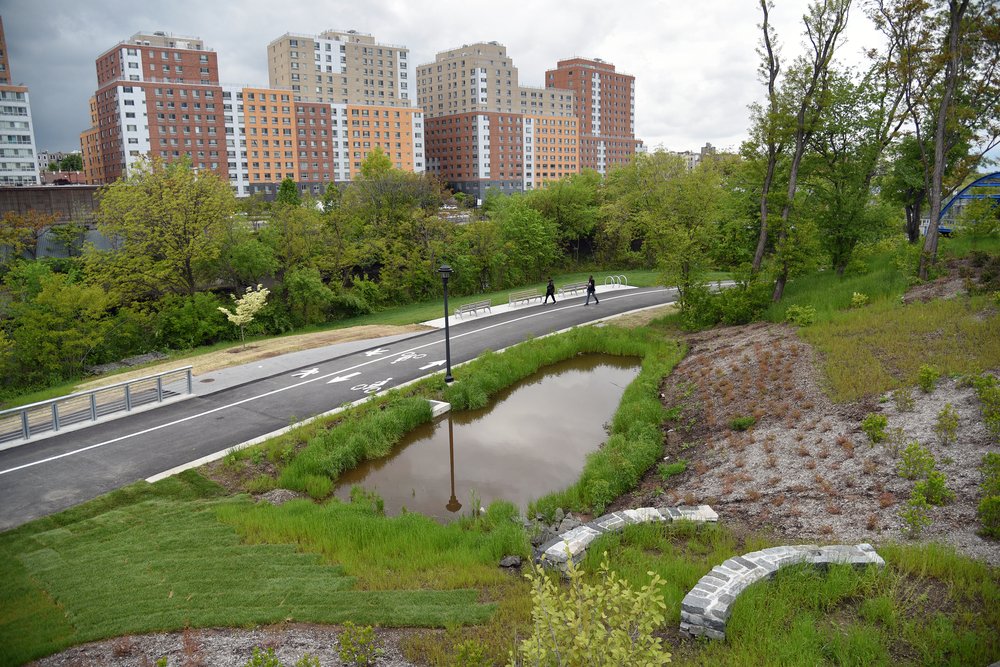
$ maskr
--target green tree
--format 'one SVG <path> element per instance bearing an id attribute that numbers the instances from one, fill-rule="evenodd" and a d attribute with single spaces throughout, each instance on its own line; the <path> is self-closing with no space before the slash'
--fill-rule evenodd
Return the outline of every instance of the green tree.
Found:
<path id="1" fill-rule="evenodd" d="M 597 223 L 599 211 L 598 190 L 600 183 L 600 175 L 591 169 L 581 173 L 568 176 L 559 180 L 547 183 L 543 188 L 533 191 L 528 198 L 529 203 L 546 217 L 555 223 L 560 241 L 572 251 L 575 260 L 579 261 L 581 244 L 585 238 L 592 244 L 592 239 Z"/>
<path id="2" fill-rule="evenodd" d="M 23 387 L 43 386 L 79 376 L 82 372 L 88 356 L 104 343 L 111 325 L 107 315 L 110 304 L 108 296 L 99 286 L 76 284 L 66 274 L 51 274 L 41 279 L 40 290 L 30 301 L 21 302 L 13 306 L 13 326 L 10 330 L 11 349 L 9 355 L 16 370 L 17 383 Z"/>
<path id="3" fill-rule="evenodd" d="M 279 206 L 291 206 L 296 207 L 302 205 L 302 200 L 297 186 L 294 180 L 290 178 L 286 178 L 281 181 L 275 200 L 275 204 Z"/>
<path id="4" fill-rule="evenodd" d="M 82 156 L 78 153 L 72 153 L 65 156 L 59 161 L 59 170 L 64 171 L 82 171 L 83 165 Z"/>
<path id="5" fill-rule="evenodd" d="M 924 280 L 937 257 L 938 226 L 942 201 L 949 191 L 947 175 L 954 150 L 963 143 L 978 147 L 956 165 L 952 185 L 958 185 L 1000 140 L 1000 87 L 996 74 L 1000 64 L 1000 7 L 991 0 L 877 0 L 871 13 L 877 25 L 886 35 L 894 52 L 890 62 L 896 85 L 904 91 L 907 111 L 921 163 L 928 207 L 929 221 L 919 267 L 919 275 Z"/>
<path id="6" fill-rule="evenodd" d="M 508 282 L 515 284 L 522 283 L 527 280 L 539 278 L 552 267 L 558 254 L 557 243 L 557 230 L 555 224 L 529 205 L 525 196 L 513 195 L 498 200 L 490 218 L 496 222 L 498 238 L 505 254 L 509 257 L 516 257 L 518 261 L 509 263 L 506 267 Z"/>
<path id="7" fill-rule="evenodd" d="M 290 269 L 306 266 L 315 266 L 325 247 L 325 224 L 321 213 L 313 207 L 303 207 L 281 206 L 274 211 L 269 221 L 262 226 L 257 236 L 260 242 L 269 248 L 277 263 L 276 275 L 281 279 Z"/>
<path id="8" fill-rule="evenodd" d="M 325 285 L 319 272 L 315 267 L 301 267 L 290 270 L 286 275 L 282 284 L 287 292 L 288 301 L 293 313 L 299 320 L 300 324 L 309 324 L 323 321 L 325 317 L 324 309 L 329 306 L 334 297 L 334 293 Z"/>
<path id="9" fill-rule="evenodd" d="M 79 223 L 65 223 L 51 226 L 48 230 L 47 237 L 58 246 L 62 248 L 67 257 L 79 256 L 86 237 L 87 226 Z"/>
<path id="10" fill-rule="evenodd" d="M 193 294 L 203 285 L 216 278 L 217 265 L 225 238 L 226 224 L 235 208 L 234 195 L 227 182 L 209 170 L 194 171 L 187 160 L 169 164 L 157 159 L 139 164 L 134 172 L 102 190 L 97 214 L 98 228 L 113 244 L 110 250 L 100 251 L 91 246 L 86 253 L 90 279 L 106 287 L 121 302 L 154 298 L 166 293 Z"/>
<path id="11" fill-rule="evenodd" d="M 19 213 L 11 210 L 4 213 L 0 227 L 0 249 L 4 250 L 1 256 L 4 266 L 26 253 L 30 254 L 31 259 L 37 259 L 38 243 L 47 230 L 55 223 L 56 219 L 53 215 L 40 212 L 34 209 L 30 209 L 23 213 Z"/>
<path id="12" fill-rule="evenodd" d="M 690 172 L 680 164 L 674 176 L 661 184 L 657 199 L 658 207 L 644 213 L 650 217 L 648 224 L 658 257 L 658 264 L 663 274 L 665 284 L 677 286 L 679 295 L 679 304 L 682 310 L 688 308 L 688 297 L 692 289 L 702 284 L 701 274 L 710 267 L 712 249 L 716 244 L 719 227 L 718 215 L 721 207 L 721 178 L 718 166 L 712 162 L 703 162 Z"/>
<path id="13" fill-rule="evenodd" d="M 787 107 L 793 111 L 794 119 L 791 125 L 790 155 L 788 168 L 786 193 L 781 212 L 781 220 L 776 247 L 777 272 L 772 300 L 780 301 L 792 267 L 792 255 L 797 253 L 791 241 L 797 235 L 792 233 L 792 207 L 795 201 L 800 170 L 807 146 L 821 119 L 829 100 L 828 92 L 831 80 L 831 66 L 840 36 L 846 26 L 851 0 L 816 0 L 810 4 L 803 20 L 808 48 L 807 54 L 797 59 L 786 73 L 781 94 L 787 97 Z"/>

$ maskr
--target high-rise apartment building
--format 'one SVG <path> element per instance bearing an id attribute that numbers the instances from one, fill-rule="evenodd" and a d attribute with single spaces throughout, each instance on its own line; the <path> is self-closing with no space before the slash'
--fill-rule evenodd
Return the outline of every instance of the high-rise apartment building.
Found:
<path id="1" fill-rule="evenodd" d="M 92 127 L 80 136 L 85 170 L 95 183 L 109 183 L 128 173 L 146 156 L 158 157 L 170 162 L 187 156 L 195 169 L 209 169 L 224 177 L 228 176 L 226 134 L 216 52 L 206 48 L 200 39 L 155 32 L 151 34 L 138 33 L 101 54 L 96 61 L 98 88 L 91 102 Z"/>
<path id="2" fill-rule="evenodd" d="M 518 72 L 504 46 L 495 41 L 468 45 L 438 53 L 434 62 L 417 66 L 418 102 L 425 112 L 427 168 L 455 189 L 482 199 L 490 187 L 509 193 L 531 188 L 579 170 L 579 127 L 574 111 L 574 93 L 568 89 L 522 87 Z"/>
<path id="3" fill-rule="evenodd" d="M 351 180 L 369 152 L 379 146 L 398 168 L 418 172 L 424 171 L 423 115 L 406 97 L 406 49 L 376 44 L 370 36 L 329 32 L 308 51 L 310 65 L 316 52 L 323 63 L 328 45 L 332 62 L 337 36 L 356 36 L 360 41 L 347 45 L 346 65 L 338 61 L 339 72 L 349 81 L 343 98 L 312 99 L 289 86 L 275 84 L 265 87 L 220 85 L 216 55 L 199 40 L 157 33 L 136 35 L 101 55 L 97 61 L 99 88 L 91 102 L 92 127 L 80 134 L 85 168 L 90 183 L 108 183 L 127 173 L 145 154 L 171 161 L 188 156 L 195 168 L 210 169 L 226 177 L 239 196 L 255 193 L 275 194 L 282 179 L 293 178 L 303 192 L 321 193 L 328 183 Z M 380 94 L 388 88 L 365 77 L 371 68 L 382 72 L 390 60 L 397 69 L 385 79 L 400 82 L 387 99 Z M 279 51 L 278 61 L 299 62 L 298 50 Z M 287 35 L 271 44 L 298 45 L 298 39 Z M 272 67 L 272 82 L 278 79 Z"/>
<path id="4" fill-rule="evenodd" d="M 378 43 L 372 35 L 350 30 L 346 31 L 329 30 L 314 36 L 287 33 L 269 43 L 267 52 L 270 87 L 292 90 L 293 100 L 346 104 L 403 107 L 413 106 L 408 49 L 403 46 Z"/>
<path id="5" fill-rule="evenodd" d="M 603 174 L 616 165 L 624 164 L 630 161 L 640 143 L 634 136 L 635 112 L 635 76 L 616 72 L 614 65 L 599 59 L 572 58 L 558 62 L 556 68 L 546 72 L 546 87 L 558 89 L 568 89 L 574 91 L 577 103 L 577 114 L 580 120 L 580 167 L 594 169 Z"/>
<path id="6" fill-rule="evenodd" d="M 9 186 L 40 185 L 40 178 L 36 158 L 36 150 L 30 106 L 29 91 L 25 86 L 13 85 L 9 54 L 4 34 L 2 19 L 0 19 L 0 185 Z"/>

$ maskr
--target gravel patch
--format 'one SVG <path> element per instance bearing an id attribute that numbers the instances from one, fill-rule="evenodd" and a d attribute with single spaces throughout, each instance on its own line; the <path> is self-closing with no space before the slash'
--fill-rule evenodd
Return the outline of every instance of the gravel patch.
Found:
<path id="1" fill-rule="evenodd" d="M 306 624 L 285 624 L 248 630 L 227 628 L 187 630 L 179 632 L 133 635 L 81 645 L 29 664 L 38 667 L 104 667 L 151 667 L 164 656 L 169 667 L 243 667 L 251 657 L 254 647 L 274 648 L 276 655 L 283 664 L 291 666 L 306 653 L 316 656 L 324 667 L 332 667 L 351 664 L 341 662 L 338 655 L 339 628 Z M 409 632 L 402 630 L 377 630 L 377 641 L 384 654 L 374 663 L 380 667 L 408 667 L 413 664 L 404 659 L 400 650 L 400 641 Z"/>

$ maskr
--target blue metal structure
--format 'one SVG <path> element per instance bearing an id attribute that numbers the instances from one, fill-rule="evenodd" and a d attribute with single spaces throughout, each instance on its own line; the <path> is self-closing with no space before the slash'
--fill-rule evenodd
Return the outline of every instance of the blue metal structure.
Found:
<path id="1" fill-rule="evenodd" d="M 994 172 L 979 178 L 966 186 L 951 198 L 942 208 L 939 217 L 939 232 L 947 237 L 951 232 L 953 228 L 941 226 L 940 222 L 955 202 L 960 200 L 981 199 L 991 199 L 1000 204 L 1000 172 Z M 993 189 L 991 192 L 972 192 L 973 190 Z"/>

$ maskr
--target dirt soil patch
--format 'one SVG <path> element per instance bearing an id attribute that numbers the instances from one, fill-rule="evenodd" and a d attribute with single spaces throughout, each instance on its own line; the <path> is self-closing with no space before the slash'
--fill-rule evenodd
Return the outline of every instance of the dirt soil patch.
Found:
<path id="1" fill-rule="evenodd" d="M 1000 565 L 1000 545 L 976 535 L 981 457 L 992 448 L 973 389 L 943 379 L 931 395 L 912 389 L 913 407 L 902 413 L 887 396 L 834 405 L 821 389 L 818 353 L 789 326 L 762 323 L 739 327 L 720 328 L 687 336 L 689 353 L 663 385 L 661 395 L 665 408 L 681 407 L 681 413 L 667 433 L 665 461 L 688 460 L 687 472 L 663 482 L 655 469 L 645 475 L 638 490 L 618 500 L 611 509 L 670 504 L 709 504 L 719 513 L 721 521 L 775 533 L 790 543 L 879 542 L 907 540 L 899 514 L 915 483 L 896 474 L 900 445 L 917 440 L 930 449 L 956 496 L 954 503 L 931 509 L 932 524 L 920 539 L 949 543 L 971 557 Z M 886 415 L 890 431 L 901 428 L 889 442 L 873 446 L 859 425 L 870 411 Z M 956 444 L 942 444 L 934 432 L 937 414 L 949 402 L 960 415 Z M 754 424 L 741 432 L 738 418 Z"/>
<path id="2" fill-rule="evenodd" d="M 424 325 L 414 324 L 401 326 L 383 325 L 369 325 L 269 339 L 255 342 L 245 348 L 239 345 L 188 358 L 176 358 L 160 364 L 145 366 L 140 369 L 109 377 L 105 376 L 79 384 L 75 390 L 79 391 L 154 374 L 192 364 L 194 376 L 232 366 L 244 364 L 293 352 L 336 344 L 429 330 Z"/>

